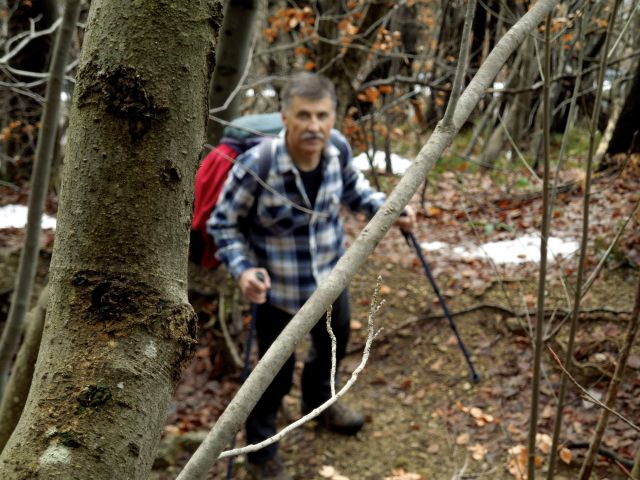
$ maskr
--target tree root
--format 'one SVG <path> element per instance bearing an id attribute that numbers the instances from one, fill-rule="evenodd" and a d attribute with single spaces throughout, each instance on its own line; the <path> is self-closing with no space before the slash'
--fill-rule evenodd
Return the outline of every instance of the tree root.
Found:
<path id="1" fill-rule="evenodd" d="M 537 313 L 533 310 L 528 311 L 522 310 L 513 310 L 507 307 L 497 304 L 483 303 L 459 310 L 450 312 L 453 317 L 462 316 L 487 310 L 505 317 L 512 317 L 521 318 L 529 316 L 534 318 Z M 608 308 L 599 307 L 595 308 L 585 309 L 580 310 L 579 314 L 582 321 L 603 321 L 620 322 L 628 320 L 631 313 L 630 311 L 620 311 Z M 380 340 L 390 336 L 407 327 L 418 323 L 444 319 L 447 317 L 443 314 L 431 314 L 411 317 L 397 326 L 390 328 L 386 328 L 380 332 L 379 337 Z M 566 309 L 548 309 L 544 311 L 545 319 L 559 314 L 568 315 L 572 312 Z M 347 354 L 352 354 L 362 350 L 364 343 L 360 342 L 350 346 L 347 351 Z M 612 375 L 601 372 L 609 377 Z M 508 327 L 509 331 L 514 328 Z"/>
<path id="2" fill-rule="evenodd" d="M 618 455 L 614 452 L 603 447 L 598 447 L 598 454 L 622 466 L 627 469 L 631 469 L 634 465 L 634 461 L 629 459 L 624 458 Z M 590 444 L 589 442 L 567 442 L 564 446 L 569 449 L 573 450 L 578 449 L 588 449 Z"/>

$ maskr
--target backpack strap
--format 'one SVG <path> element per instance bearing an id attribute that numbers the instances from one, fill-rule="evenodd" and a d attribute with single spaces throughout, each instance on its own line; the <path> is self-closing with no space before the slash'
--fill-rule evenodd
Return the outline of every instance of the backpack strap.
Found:
<path id="1" fill-rule="evenodd" d="M 330 141 L 339 151 L 339 158 L 342 171 L 346 167 L 348 160 L 349 156 L 348 147 L 346 140 L 340 132 L 336 129 L 332 129 L 330 133 Z"/>
<path id="2" fill-rule="evenodd" d="M 266 183 L 272 162 L 272 150 L 274 142 L 272 137 L 266 137 L 259 145 L 257 172 L 258 177 L 261 181 Z M 259 198 L 264 187 L 264 186 L 258 181 L 257 190 L 254 196 L 254 201 L 247 218 L 253 218 L 257 213 L 257 209 Z"/>
<path id="3" fill-rule="evenodd" d="M 257 173 L 259 178 L 264 182 L 266 182 L 272 162 L 272 153 L 273 137 L 267 137 L 260 143 L 259 152 L 258 165 L 258 169 Z"/>

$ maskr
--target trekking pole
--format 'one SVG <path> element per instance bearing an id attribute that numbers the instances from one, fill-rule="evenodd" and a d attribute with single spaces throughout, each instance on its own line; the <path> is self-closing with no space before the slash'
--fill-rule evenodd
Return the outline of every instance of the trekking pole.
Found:
<path id="1" fill-rule="evenodd" d="M 243 369 L 241 375 L 241 384 L 248 378 L 250 371 L 250 366 L 252 345 L 256 327 L 257 308 L 257 304 L 252 304 L 252 317 L 247 335 L 247 337 L 243 359 Z M 233 471 L 234 457 L 230 457 L 228 462 L 227 469 L 226 480 L 231 480 L 233 476 Z M 262 272 L 256 272 L 256 278 L 262 282 L 264 282 L 265 278 Z M 231 442 L 230 449 L 234 449 L 236 442 L 237 434 L 235 434 Z"/>
<path id="2" fill-rule="evenodd" d="M 414 248 L 419 259 L 425 271 L 427 277 L 440 303 L 451 328 L 456 336 L 458 344 L 462 351 L 471 373 L 471 379 L 476 383 L 480 381 L 480 376 L 476 371 L 470 358 L 470 356 L 462 340 L 452 316 L 439 289 L 423 254 L 421 248 L 412 232 L 408 232 L 400 229 L 408 244 Z"/>

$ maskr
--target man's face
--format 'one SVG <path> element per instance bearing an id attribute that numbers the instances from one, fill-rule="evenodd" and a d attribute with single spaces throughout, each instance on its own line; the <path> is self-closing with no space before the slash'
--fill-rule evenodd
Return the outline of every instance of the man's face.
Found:
<path id="1" fill-rule="evenodd" d="M 283 122 L 287 132 L 287 147 L 294 156 L 299 156 L 305 159 L 312 158 L 321 153 L 325 146 L 335 122 L 335 112 L 331 98 L 327 96 L 319 100 L 313 100 L 298 96 L 294 96 L 288 108 L 281 113 Z"/>

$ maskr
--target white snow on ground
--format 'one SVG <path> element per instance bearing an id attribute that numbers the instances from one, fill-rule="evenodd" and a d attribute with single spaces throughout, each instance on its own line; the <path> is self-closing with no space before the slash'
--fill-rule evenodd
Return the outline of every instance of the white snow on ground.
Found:
<path id="1" fill-rule="evenodd" d="M 511 240 L 490 242 L 477 247 L 468 248 L 457 246 L 451 249 L 453 254 L 463 259 L 489 259 L 498 264 L 513 263 L 540 262 L 540 237 L 528 235 Z M 547 244 L 549 262 L 553 262 L 559 257 L 567 258 L 576 253 L 580 244 L 574 240 L 566 240 L 551 236 Z M 422 248 L 428 251 L 433 251 L 451 247 L 441 242 L 427 242 L 420 244 Z"/>
<path id="2" fill-rule="evenodd" d="M 393 153 L 391 155 L 392 169 L 394 174 L 400 175 L 404 174 L 412 162 L 412 161 Z M 370 170 L 370 164 L 366 153 L 361 153 L 353 158 L 354 165 L 361 171 L 366 171 Z M 372 158 L 374 158 L 373 163 L 377 171 L 384 172 L 386 167 L 385 158 L 385 153 L 382 151 L 376 151 Z"/>
<path id="3" fill-rule="evenodd" d="M 27 214 L 28 210 L 27 206 L 21 205 L 9 205 L 0 207 L 0 228 L 22 228 L 26 226 L 27 220 Z M 42 229 L 55 229 L 56 225 L 56 219 L 45 214 L 42 218 Z"/>

